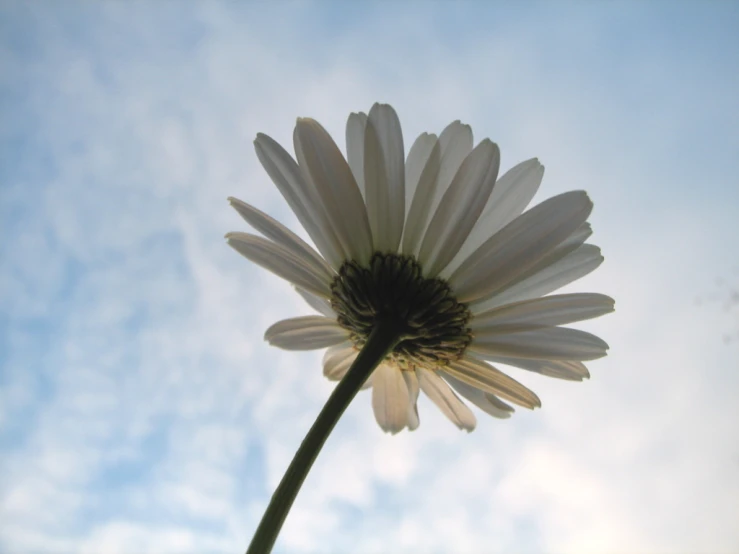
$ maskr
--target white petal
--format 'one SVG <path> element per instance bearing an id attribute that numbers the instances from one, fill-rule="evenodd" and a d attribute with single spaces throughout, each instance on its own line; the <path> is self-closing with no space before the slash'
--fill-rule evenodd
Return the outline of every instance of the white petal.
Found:
<path id="1" fill-rule="evenodd" d="M 350 340 L 328 348 L 324 355 L 323 362 L 323 368 L 324 374 L 330 381 L 338 381 L 342 379 L 356 359 L 359 352 Z M 372 384 L 372 375 L 370 375 L 361 388 L 363 390 L 369 388 Z"/>
<path id="2" fill-rule="evenodd" d="M 486 363 L 471 357 L 466 357 L 452 363 L 444 368 L 444 373 L 483 391 L 503 398 L 521 406 L 532 409 L 541 406 L 541 402 L 535 393 L 520 383 Z"/>
<path id="3" fill-rule="evenodd" d="M 288 350 L 310 350 L 324 348 L 344 342 L 349 336 L 349 332 L 337 324 L 335 320 L 320 316 L 303 316 L 280 321 L 269 327 L 265 333 L 265 338 L 271 345 Z"/>
<path id="4" fill-rule="evenodd" d="M 429 223 L 439 204 L 464 160 L 472 150 L 473 140 L 471 128 L 458 121 L 454 121 L 444 129 L 438 139 L 439 153 L 438 170 L 434 156 L 430 159 L 429 176 L 435 176 L 435 180 L 425 181 L 426 177 L 425 171 L 414 196 L 414 200 L 408 215 L 408 236 L 404 237 L 403 252 L 410 254 L 417 255 L 420 250 L 424 235 Z"/>
<path id="5" fill-rule="evenodd" d="M 486 359 L 490 356 L 502 356 L 516 358 L 584 361 L 596 359 L 606 355 L 608 348 L 607 343 L 598 337 L 581 330 L 559 327 L 542 327 L 542 328 L 512 333 L 498 333 L 491 329 L 480 330 L 474 337 L 469 347 L 469 351 Z"/>
<path id="6" fill-rule="evenodd" d="M 323 368 L 324 376 L 331 380 L 339 380 L 345 373 L 358 354 L 358 351 L 351 341 L 346 341 L 332 346 L 325 351 L 323 358 Z"/>
<path id="7" fill-rule="evenodd" d="M 409 206 L 405 224 L 402 242 L 402 252 L 406 254 L 417 255 L 423 239 L 423 234 L 427 226 L 432 213 L 430 209 L 438 186 L 438 177 L 441 161 L 441 151 L 440 142 L 434 135 L 430 135 L 434 140 L 428 157 L 419 177 L 418 183 L 415 188 L 412 201 Z"/>
<path id="8" fill-rule="evenodd" d="M 516 165 L 496 181 L 489 199 L 478 220 L 464 244 L 454 258 L 441 274 L 442 278 L 446 278 L 455 270 L 480 246 L 490 237 L 522 213 L 537 191 L 543 178 L 544 168 L 537 159 L 531 159 Z"/>
<path id="9" fill-rule="evenodd" d="M 490 357 L 490 361 L 504 364 L 534 372 L 550 377 L 573 381 L 581 381 L 585 378 L 589 378 L 590 374 L 585 365 L 581 362 L 577 361 L 555 360 L 535 360 L 519 358 L 509 358 L 501 356 Z"/>
<path id="10" fill-rule="evenodd" d="M 365 128 L 364 175 L 366 205 L 375 248 L 379 252 L 397 252 L 401 239 L 405 214 L 405 192 L 404 188 L 405 172 L 404 151 L 402 133 L 397 115 L 390 105 L 375 104 L 370 111 Z"/>
<path id="11" fill-rule="evenodd" d="M 227 234 L 225 238 L 230 246 L 247 258 L 297 286 L 305 289 L 312 293 L 325 298 L 330 298 L 331 293 L 328 281 L 303 259 L 297 257 L 294 253 L 279 245 L 267 239 L 246 233 L 233 232 Z"/>
<path id="12" fill-rule="evenodd" d="M 374 412 L 377 422 L 383 431 L 395 434 L 403 429 L 407 424 L 408 409 L 410 398 L 408 388 L 400 370 L 382 362 L 375 370 L 373 374 L 372 403 Z"/>
<path id="13" fill-rule="evenodd" d="M 612 312 L 614 308 L 614 300 L 606 295 L 592 293 L 576 293 L 550 296 L 506 305 L 484 312 L 476 314 L 469 326 L 476 335 L 484 329 L 506 330 L 510 332 L 535 326 L 550 326 L 561 325 L 593 318 Z"/>
<path id="14" fill-rule="evenodd" d="M 347 161 L 351 169 L 358 187 L 363 196 L 365 195 L 364 178 L 364 139 L 367 115 L 361 112 L 359 113 L 351 113 L 347 121 L 346 132 Z"/>
<path id="15" fill-rule="evenodd" d="M 325 299 L 315 295 L 299 287 L 294 287 L 296 291 L 306 302 L 311 307 L 323 315 L 330 318 L 336 319 L 337 315 L 333 310 L 329 302 Z"/>
<path id="16" fill-rule="evenodd" d="M 518 284 L 553 266 L 580 248 L 585 240 L 593 233 L 589 223 L 585 222 L 578 227 L 573 233 L 532 267 L 519 275 L 501 289 L 494 292 L 472 302 L 470 306 L 473 315 L 494 306 L 496 307 L 520 300 L 524 300 L 524 298 L 501 302 L 501 298 L 506 298 L 509 290 Z"/>
<path id="17" fill-rule="evenodd" d="M 563 247 L 573 247 L 571 251 L 581 246 L 592 234 L 592 227 L 588 222 L 584 222 L 566 240 L 562 242 L 558 248 Z"/>
<path id="18" fill-rule="evenodd" d="M 338 147 L 325 129 L 317 121 L 307 118 L 299 118 L 294 133 L 294 145 L 300 168 L 313 184 L 324 207 L 344 253 L 346 259 L 353 259 L 363 264 L 368 263 L 373 251 L 371 235 L 365 205 L 350 168 Z"/>
<path id="19" fill-rule="evenodd" d="M 436 276 L 452 259 L 459 250 L 474 226 L 492 190 L 496 180 L 500 161 L 500 153 L 497 145 L 485 138 L 469 155 L 462 164 L 448 189 L 444 195 L 429 225 L 424 237 L 419 255 L 419 261 L 427 277 Z"/>
<path id="20" fill-rule="evenodd" d="M 463 263 L 449 279 L 459 301 L 469 302 L 486 297 L 502 289 L 534 266 L 574 232 L 588 217 L 592 209 L 592 203 L 584 191 L 571 191 L 554 197 L 543 202 L 517 218 L 488 240 Z"/>
<path id="21" fill-rule="evenodd" d="M 505 173 L 496 183 L 495 187 L 481 217 L 490 222 L 488 229 L 489 236 L 498 231 L 517 217 L 522 214 L 538 190 L 543 179 L 544 167 L 537 159 L 533 158 L 518 164 Z"/>
<path id="22" fill-rule="evenodd" d="M 435 372 L 427 369 L 419 368 L 417 371 L 419 384 L 421 389 L 437 406 L 447 418 L 459 428 L 469 432 L 475 429 L 476 423 L 476 418 L 472 412 L 456 395 L 445 381 Z"/>
<path id="23" fill-rule="evenodd" d="M 337 237 L 313 188 L 308 186 L 295 160 L 275 141 L 265 134 L 258 134 L 254 144 L 258 158 L 269 175 L 325 259 L 337 270 L 345 260 Z"/>
<path id="24" fill-rule="evenodd" d="M 419 394 L 419 384 L 415 369 L 410 371 L 401 371 L 409 392 L 408 419 L 407 427 L 410 431 L 417 429 L 420 423 L 417 406 L 417 401 Z"/>
<path id="25" fill-rule="evenodd" d="M 444 378 L 459 394 L 485 412 L 494 417 L 503 419 L 510 418 L 515 409 L 496 397 L 455 378 L 449 374 L 444 374 Z"/>
<path id="26" fill-rule="evenodd" d="M 473 146 L 473 137 L 471 127 L 457 120 L 448 125 L 439 136 L 439 141 L 441 149 L 441 163 L 435 197 L 431 207 L 431 215 L 435 212 L 439 202 L 450 185 L 463 162 L 472 150 Z"/>
<path id="27" fill-rule="evenodd" d="M 269 239 L 291 251 L 298 257 L 309 263 L 316 271 L 324 276 L 328 281 L 332 280 L 335 274 L 332 269 L 320 255 L 309 245 L 298 236 L 270 216 L 254 207 L 235 198 L 229 196 L 228 200 L 245 221 L 255 229 Z"/>
<path id="28" fill-rule="evenodd" d="M 413 144 L 407 156 L 405 167 L 405 199 L 406 219 L 410 210 L 413 201 L 414 195 L 434 149 L 438 143 L 438 139 L 435 134 L 422 133 Z M 438 155 L 438 146 L 437 148 L 437 157 Z"/>
<path id="29" fill-rule="evenodd" d="M 585 244 L 550 265 L 539 264 L 526 277 L 506 288 L 501 292 L 478 303 L 473 303 L 470 307 L 473 314 L 479 313 L 493 308 L 514 302 L 531 299 L 548 294 L 583 277 L 598 267 L 603 261 L 600 249 L 593 245 Z"/>

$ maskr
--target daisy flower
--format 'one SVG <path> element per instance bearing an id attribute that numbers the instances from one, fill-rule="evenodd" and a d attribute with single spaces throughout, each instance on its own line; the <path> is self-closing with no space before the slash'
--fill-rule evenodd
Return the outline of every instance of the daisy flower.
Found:
<path id="1" fill-rule="evenodd" d="M 536 394 L 495 367 L 500 364 L 562 379 L 581 380 L 590 375 L 583 362 L 604 356 L 609 346 L 599 337 L 564 325 L 612 312 L 613 299 L 594 293 L 549 295 L 554 291 L 591 272 L 603 261 L 599 248 L 585 242 L 592 232 L 587 221 L 593 206 L 585 191 L 566 192 L 526 209 L 539 187 L 545 170 L 537 159 L 525 160 L 499 177 L 499 146 L 485 138 L 474 147 L 471 127 L 455 120 L 438 135 L 422 133 L 406 154 L 398 116 L 390 105 L 375 104 L 368 113 L 351 113 L 346 126 L 346 158 L 326 130 L 315 119 L 299 118 L 293 134 L 295 158 L 269 136 L 259 134 L 254 142 L 258 158 L 312 240 L 314 248 L 273 218 L 236 198 L 228 198 L 232 206 L 261 236 L 239 232 L 226 234 L 228 244 L 249 259 L 288 281 L 318 314 L 278 321 L 264 335 L 271 345 L 290 350 L 327 349 L 322 363 L 325 376 L 347 387 L 343 404 L 335 408 L 334 422 L 360 387 L 372 389 L 372 406 L 378 425 L 388 433 L 419 427 L 417 400 L 421 390 L 458 428 L 470 431 L 476 426 L 475 415 L 461 398 L 494 417 L 509 418 L 516 405 L 532 409 L 542 405 Z M 308 460 L 300 463 L 309 466 L 334 423 L 328 425 Z M 351 367 L 365 366 L 354 376 Z"/>
<path id="2" fill-rule="evenodd" d="M 272 345 L 291 350 L 328 349 L 324 357 L 324 374 L 333 381 L 343 378 L 380 317 L 393 318 L 402 328 L 402 338 L 368 378 L 375 418 L 382 430 L 394 433 L 419 426 L 417 400 L 420 389 L 459 429 L 474 430 L 476 417 L 459 396 L 494 417 L 507 418 L 513 411 L 512 403 L 529 409 L 541 406 L 538 396 L 491 364 L 503 364 L 553 377 L 578 381 L 590 375 L 583 362 L 604 356 L 609 346 L 595 335 L 562 326 L 612 312 L 613 299 L 593 293 L 544 296 L 594 270 L 603 260 L 598 247 L 584 243 L 591 233 L 587 220 L 593 205 L 583 190 L 560 194 L 524 211 L 539 187 L 545 168 L 535 159 L 522 162 L 498 178 L 500 159 L 498 146 L 486 138 L 474 147 L 471 128 L 455 120 L 438 135 L 423 133 L 414 142 L 406 158 L 399 119 L 390 105 L 375 104 L 368 114 L 352 113 L 346 127 L 346 159 L 325 129 L 313 119 L 299 119 L 294 132 L 295 161 L 276 141 L 260 133 L 255 142 L 258 158 L 310 236 L 320 253 L 274 219 L 238 199 L 228 198 L 231 204 L 262 237 L 236 232 L 227 234 L 228 243 L 242 255 L 294 284 L 298 292 L 320 315 L 291 318 L 272 325 L 264 336 Z"/>

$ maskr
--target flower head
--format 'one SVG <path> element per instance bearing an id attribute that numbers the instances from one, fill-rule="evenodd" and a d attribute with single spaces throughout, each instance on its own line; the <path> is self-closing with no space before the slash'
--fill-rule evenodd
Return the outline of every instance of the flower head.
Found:
<path id="1" fill-rule="evenodd" d="M 400 330 L 400 341 L 368 378 L 364 387 L 372 387 L 372 406 L 380 428 L 392 433 L 418 427 L 417 397 L 422 390 L 456 426 L 469 431 L 475 428 L 475 416 L 459 395 L 493 417 L 506 418 L 514 411 L 508 402 L 531 409 L 540 406 L 539 398 L 530 390 L 490 364 L 502 364 L 558 378 L 580 381 L 590 375 L 583 362 L 604 356 L 609 346 L 595 335 L 562 326 L 613 312 L 613 299 L 595 293 L 550 295 L 553 291 L 593 271 L 603 260 L 598 247 L 584 243 L 591 233 L 588 219 L 593 205 L 583 190 L 560 194 L 524 211 L 541 184 L 544 169 L 536 158 L 520 163 L 498 178 L 500 155 L 497 145 L 486 138 L 474 147 L 471 128 L 455 120 L 438 135 L 422 133 L 406 155 L 398 117 L 390 105 L 375 104 L 368 114 L 350 114 L 346 127 L 347 158 L 321 125 L 312 119 L 298 119 L 294 133 L 295 159 L 270 137 L 260 134 L 254 142 L 258 158 L 306 230 L 318 251 L 266 214 L 233 197 L 228 201 L 261 236 L 235 232 L 226 235 L 229 244 L 244 256 L 294 284 L 298 293 L 321 315 L 292 318 L 273 324 L 264 336 L 272 345 L 291 350 L 326 349 L 323 372 L 330 380 L 342 379 L 378 321 L 391 319 Z"/>

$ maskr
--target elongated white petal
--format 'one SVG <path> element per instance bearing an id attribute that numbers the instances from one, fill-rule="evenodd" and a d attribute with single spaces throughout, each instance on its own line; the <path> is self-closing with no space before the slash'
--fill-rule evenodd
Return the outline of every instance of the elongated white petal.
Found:
<path id="1" fill-rule="evenodd" d="M 494 417 L 502 419 L 510 418 L 515 409 L 494 396 L 455 378 L 449 374 L 444 374 L 444 380 L 447 381 L 456 392 L 485 412 Z"/>
<path id="2" fill-rule="evenodd" d="M 598 267 L 603 261 L 600 249 L 593 245 L 585 244 L 548 266 L 542 263 L 526 277 L 514 283 L 499 293 L 477 303 L 472 303 L 470 308 L 474 315 L 496 307 L 519 301 L 531 299 L 548 294 L 588 274 Z"/>
<path id="3" fill-rule="evenodd" d="M 265 339 L 272 345 L 288 350 L 308 350 L 319 349 L 342 343 L 348 339 L 349 332 L 337 324 L 335 320 L 320 316 L 303 316 L 280 321 L 269 327 L 265 333 Z"/>
<path id="4" fill-rule="evenodd" d="M 584 191 L 572 191 L 554 197 L 543 202 L 517 218 L 488 240 L 459 267 L 449 279 L 451 285 L 460 301 L 469 302 L 482 298 L 502 289 L 534 266 L 576 230 L 588 217 L 592 209 L 592 203 Z"/>
<path id="5" fill-rule="evenodd" d="M 306 302 L 309 306 L 323 315 L 330 318 L 336 319 L 337 315 L 333 310 L 329 302 L 323 298 L 315 295 L 299 287 L 294 287 L 296 291 Z"/>
<path id="6" fill-rule="evenodd" d="M 407 157 L 405 165 L 405 201 L 406 219 L 410 210 L 414 196 L 424 171 L 428 163 L 438 139 L 435 134 L 421 133 L 417 138 L 412 145 Z"/>
<path id="7" fill-rule="evenodd" d="M 440 141 L 433 135 L 429 135 L 434 138 L 428 158 L 420 174 L 406 218 L 402 243 L 402 253 L 416 255 L 420 250 L 424 232 L 431 216 L 431 209 L 438 185 L 438 175 L 441 164 L 441 150 Z"/>
<path id="8" fill-rule="evenodd" d="M 346 341 L 326 349 L 323 360 L 323 371 L 325 376 L 332 381 L 338 381 L 342 379 L 356 359 L 358 352 L 351 341 Z M 370 375 L 361 388 L 363 390 L 369 388 L 372 384 L 372 375 Z"/>
<path id="9" fill-rule="evenodd" d="M 544 167 L 537 159 L 533 158 L 520 163 L 509 170 L 498 180 L 481 217 L 485 219 L 486 230 L 490 236 L 521 215 L 537 192 L 543 179 Z"/>
<path id="10" fill-rule="evenodd" d="M 434 277 L 451 261 L 469 235 L 491 193 L 496 180 L 500 161 L 500 153 L 497 145 L 485 139 L 473 150 L 463 163 L 441 201 L 426 231 L 419 255 L 419 261 L 424 269 L 424 274 L 429 277 Z"/>
<path id="11" fill-rule="evenodd" d="M 443 372 L 465 383 L 481 390 L 503 398 L 523 407 L 532 409 L 541 406 L 541 402 L 536 394 L 520 383 L 485 362 L 469 357 L 465 357 L 452 363 L 444 368 Z"/>
<path id="12" fill-rule="evenodd" d="M 372 399 L 373 410 L 378 424 L 383 431 L 395 434 L 400 431 L 408 424 L 408 409 L 410 397 L 408 388 L 400 370 L 382 362 L 375 370 L 373 374 Z"/>
<path id="13" fill-rule="evenodd" d="M 517 275 L 518 276 L 502 288 L 471 303 L 471 311 L 475 314 L 482 311 L 480 306 L 484 305 L 488 305 L 491 299 L 499 299 L 493 303 L 496 307 L 508 303 L 516 301 L 502 302 L 499 300 L 506 297 L 510 289 L 514 287 L 519 283 L 525 281 L 541 272 L 545 272 L 550 266 L 555 266 L 561 260 L 566 258 L 571 254 L 579 249 L 587 238 L 592 234 L 592 230 L 589 224 L 585 222 L 578 227 L 574 232 L 533 266 L 526 271 Z"/>
<path id="14" fill-rule="evenodd" d="M 312 293 L 325 298 L 330 298 L 331 293 L 328 281 L 302 258 L 298 257 L 292 252 L 281 246 L 261 237 L 245 233 L 232 232 L 227 234 L 226 238 L 229 245 L 245 257 L 299 287 L 303 288 Z"/>
<path id="15" fill-rule="evenodd" d="M 447 278 L 455 270 L 479 247 L 494 234 L 522 213 L 537 191 L 543 178 L 544 168 L 537 159 L 531 159 L 523 162 L 513 167 L 497 180 L 485 207 L 465 242 L 454 258 L 441 274 L 442 278 Z"/>
<path id="16" fill-rule="evenodd" d="M 446 417 L 459 428 L 469 432 L 475 429 L 476 423 L 476 419 L 473 413 L 456 395 L 445 381 L 435 372 L 430 370 L 419 368 L 417 371 L 419 384 L 421 389 L 437 406 Z"/>
<path id="17" fill-rule="evenodd" d="M 584 222 L 564 241 L 557 248 L 572 248 L 566 252 L 568 253 L 581 246 L 592 234 L 592 227 L 588 222 Z"/>
<path id="18" fill-rule="evenodd" d="M 461 165 L 472 149 L 473 144 L 472 129 L 458 121 L 454 121 L 443 130 L 438 140 L 440 154 L 438 169 L 434 166 L 436 179 L 425 184 L 423 176 L 415 193 L 412 207 L 408 215 L 408 237 L 404 239 L 403 252 L 415 255 L 419 253 L 425 232 L 433 215 Z"/>
<path id="19" fill-rule="evenodd" d="M 346 138 L 347 160 L 361 194 L 365 197 L 364 176 L 364 138 L 367 119 L 367 114 L 361 112 L 357 113 L 351 113 L 348 119 L 346 129 Z"/>
<path id="20" fill-rule="evenodd" d="M 537 360 L 518 358 L 511 358 L 500 356 L 490 357 L 491 362 L 505 364 L 544 375 L 550 377 L 573 381 L 580 381 L 591 376 L 584 363 L 578 361 L 556 360 Z"/>
<path id="21" fill-rule="evenodd" d="M 484 312 L 476 314 L 470 325 L 473 333 L 477 334 L 487 329 L 494 329 L 498 332 L 504 331 L 513 332 L 536 326 L 557 326 L 598 317 L 614 311 L 614 300 L 606 295 L 592 293 L 576 293 L 570 294 L 556 295 L 510 304 Z"/>
<path id="22" fill-rule="evenodd" d="M 337 237 L 326 215 L 320 200 L 312 187 L 308 186 L 295 160 L 275 141 L 265 134 L 258 134 L 254 144 L 258 158 L 266 171 L 321 253 L 334 269 L 338 269 L 345 260 Z"/>
<path id="23" fill-rule="evenodd" d="M 335 274 L 332 269 L 320 255 L 309 245 L 298 236 L 276 220 L 252 206 L 236 198 L 229 197 L 228 201 L 241 216 L 248 223 L 256 230 L 276 243 L 291 251 L 298 257 L 302 258 L 328 281 L 332 280 Z"/>
<path id="24" fill-rule="evenodd" d="M 354 360 L 358 354 L 358 350 L 356 349 L 351 341 L 345 341 L 328 348 L 324 354 L 323 359 L 323 368 L 324 376 L 331 380 L 339 380 L 345 373 L 349 366 Z"/>
<path id="25" fill-rule="evenodd" d="M 419 394 L 419 384 L 417 375 L 415 370 L 411 370 L 409 371 L 402 371 L 402 375 L 404 379 L 409 392 L 409 400 L 407 420 L 407 426 L 410 431 L 417 429 L 420 423 L 417 406 L 417 401 Z"/>
<path id="26" fill-rule="evenodd" d="M 389 105 L 375 104 L 370 111 L 365 129 L 364 174 L 366 204 L 375 247 L 379 252 L 396 252 L 400 243 L 405 215 L 405 166 L 403 141 L 401 127 L 396 113 Z"/>
<path id="27" fill-rule="evenodd" d="M 434 213 L 442 197 L 452 182 L 460 167 L 472 150 L 473 146 L 473 136 L 471 127 L 457 120 L 449 124 L 442 132 L 439 137 L 439 141 L 441 149 L 441 166 L 439 171 L 438 180 L 434 198 L 430 207 L 430 215 Z"/>
<path id="28" fill-rule="evenodd" d="M 543 327 L 541 328 L 512 333 L 498 333 L 493 329 L 484 329 L 476 333 L 469 347 L 470 352 L 487 359 L 488 356 L 502 356 L 516 358 L 584 361 L 596 359 L 606 355 L 608 348 L 607 343 L 598 337 L 581 330 L 559 327 Z"/>
<path id="29" fill-rule="evenodd" d="M 372 240 L 365 205 L 350 168 L 338 147 L 325 129 L 317 121 L 307 118 L 302 118 L 297 121 L 294 133 L 294 145 L 300 168 L 311 181 L 321 200 L 344 253 L 346 259 L 353 259 L 363 264 L 368 263 L 373 251 Z"/>

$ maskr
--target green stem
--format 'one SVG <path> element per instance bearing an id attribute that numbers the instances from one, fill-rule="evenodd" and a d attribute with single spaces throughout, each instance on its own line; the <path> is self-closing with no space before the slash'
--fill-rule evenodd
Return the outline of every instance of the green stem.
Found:
<path id="1" fill-rule="evenodd" d="M 381 321 L 376 324 L 367 341 L 346 374 L 334 390 L 301 444 L 280 483 L 274 493 L 250 544 L 246 554 L 269 554 L 286 517 L 301 486 L 317 456 L 330 433 L 350 403 L 372 372 L 400 340 L 401 331 L 393 321 Z"/>

